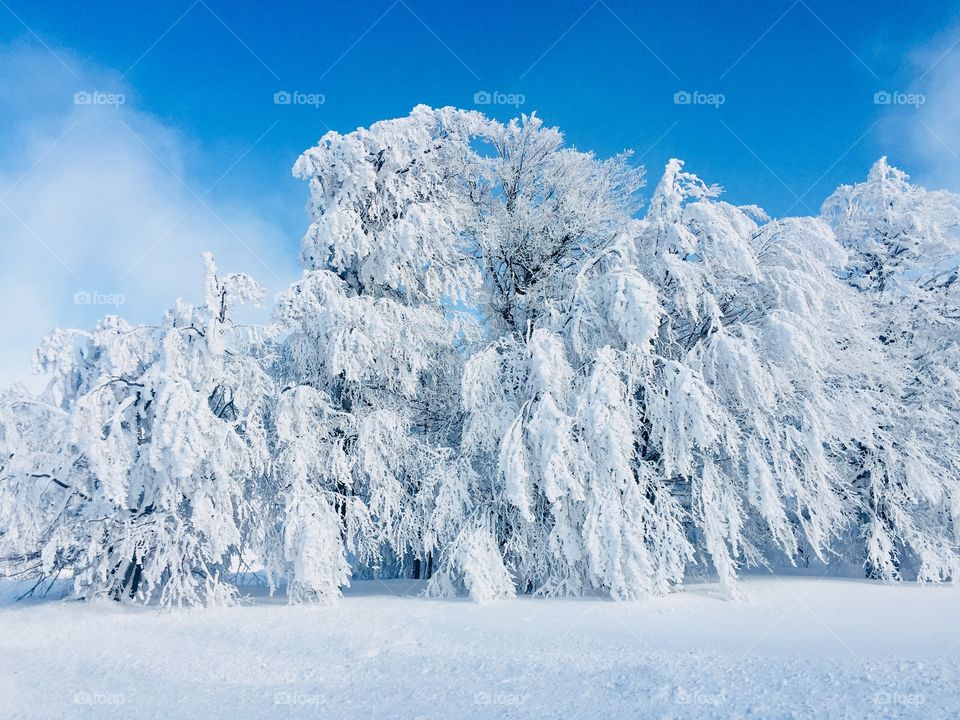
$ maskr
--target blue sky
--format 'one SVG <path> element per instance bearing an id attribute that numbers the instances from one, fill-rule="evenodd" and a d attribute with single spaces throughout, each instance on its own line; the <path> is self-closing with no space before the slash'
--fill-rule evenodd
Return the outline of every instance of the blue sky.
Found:
<path id="1" fill-rule="evenodd" d="M 305 225 L 306 190 L 288 171 L 296 158 L 328 129 L 343 131 L 408 112 L 416 103 L 477 107 L 501 119 L 532 110 L 564 130 L 570 143 L 605 156 L 629 147 L 647 168 L 651 187 L 669 157 L 686 159 L 688 169 L 724 187 L 730 202 L 759 204 L 775 215 L 815 212 L 835 185 L 864 178 L 870 164 L 883 153 L 924 183 L 960 189 L 960 47 L 956 43 L 957 1 L 844 3 L 817 1 L 631 3 L 614 0 L 539 3 L 495 2 L 464 4 L 416 0 L 339 3 L 269 3 L 178 0 L 162 3 L 1 1 L 0 10 L 0 201 L 0 280 L 21 311 L 7 316 L 7 346 L 0 351 L 0 382 L 18 379 L 26 370 L 30 348 L 53 324 L 90 326 L 99 315 L 117 310 L 137 321 L 153 321 L 177 295 L 197 296 L 201 249 L 213 249 L 225 268 L 248 270 L 276 293 L 297 273 L 296 247 Z M 275 104 L 274 95 L 283 91 L 323 97 L 323 104 Z M 76 104 L 77 92 L 98 93 L 104 104 Z M 476 104 L 484 91 L 516 104 Z M 694 103 L 677 104 L 675 95 L 696 92 Z M 895 101 L 878 105 L 875 94 L 884 92 Z"/>

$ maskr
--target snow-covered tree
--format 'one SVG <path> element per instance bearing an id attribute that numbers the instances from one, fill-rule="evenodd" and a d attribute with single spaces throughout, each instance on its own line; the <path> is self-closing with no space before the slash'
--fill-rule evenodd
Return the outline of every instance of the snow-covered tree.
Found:
<path id="1" fill-rule="evenodd" d="M 359 563 L 380 574 L 423 574 L 432 562 L 426 524 L 433 503 L 435 483 L 450 470 L 456 436 L 457 392 L 465 349 L 477 332 L 477 318 L 464 311 L 482 282 L 470 249 L 468 227 L 477 223 L 471 197 L 484 183 L 470 147 L 473 129 L 490 123 L 480 115 L 451 109 L 435 110 L 420 106 L 407 118 L 379 123 L 346 135 L 331 132 L 298 160 L 293 172 L 309 182 L 311 225 L 303 241 L 304 277 L 289 289 L 278 306 L 279 323 L 289 333 L 278 369 L 282 390 L 298 399 L 280 403 L 281 428 L 303 424 L 302 411 L 336 420 L 317 423 L 319 433 L 284 444 L 284 460 L 298 467 L 302 478 L 291 500 L 295 507 L 333 502 L 340 513 L 320 512 L 324 523 L 340 523 L 340 535 L 356 545 L 333 552 L 339 558 L 357 552 Z M 341 562 L 334 582 L 314 592 L 326 597 L 349 576 Z M 331 452 L 333 461 L 316 462 Z"/>
<path id="2" fill-rule="evenodd" d="M 960 343 L 960 281 L 960 196 L 944 191 L 932 192 L 911 184 L 906 174 L 881 159 L 872 167 L 866 182 L 840 188 L 825 202 L 821 211 L 853 258 L 845 277 L 852 286 L 860 290 L 869 305 L 874 334 L 883 345 L 890 364 L 905 376 L 897 395 L 885 410 L 869 407 L 870 414 L 884 416 L 873 440 L 857 447 L 852 463 L 857 472 L 853 485 L 858 498 L 859 531 L 864 537 L 863 559 L 871 575 L 891 579 L 905 574 L 925 580 L 957 579 L 960 568 L 960 476 Z"/>
<path id="3" fill-rule="evenodd" d="M 206 255 L 205 304 L 196 307 L 181 301 L 168 312 L 161 327 L 132 326 L 116 316 L 103 319 L 93 332 L 56 331 L 37 352 L 37 365 L 53 377 L 41 399 L 30 404 L 36 414 L 27 430 L 33 436 L 13 448 L 14 457 L 4 469 L 4 519 L 15 518 L 3 536 L 3 558 L 28 558 L 28 575 L 42 582 L 64 574 L 71 579 L 74 597 L 158 598 L 163 605 L 230 602 L 237 592 L 226 577 L 251 539 L 253 514 L 271 461 L 266 422 L 273 394 L 272 383 L 261 364 L 262 334 L 236 326 L 230 317 L 237 303 L 259 300 L 263 292 L 247 275 L 218 276 L 211 257 Z M 27 399 L 7 398 L 8 411 Z"/>
<path id="4" fill-rule="evenodd" d="M 688 548 L 679 521 L 679 509 L 637 459 L 639 408 L 631 371 L 644 364 L 649 341 L 643 328 L 656 327 L 657 300 L 642 279 L 613 261 L 602 260 L 630 216 L 642 178 L 621 156 L 605 162 L 562 145 L 562 134 L 531 117 L 493 128 L 497 134 L 483 138 L 494 150 L 482 157 L 492 181 L 491 192 L 481 199 L 484 223 L 477 231 L 477 251 L 486 292 L 476 310 L 486 321 L 487 344 L 472 355 L 465 369 L 462 396 L 465 418 L 460 447 L 464 470 L 451 476 L 438 497 L 433 526 L 449 546 L 430 590 L 447 594 L 462 583 L 474 597 L 487 598 L 508 595 L 518 590 L 554 594 L 580 593 L 595 588 L 626 598 L 653 591 L 680 579 Z M 598 282 L 609 297 L 583 297 L 584 277 L 597 263 L 617 266 Z M 602 332 L 584 337 L 588 320 L 575 315 L 592 302 L 589 312 L 611 313 L 622 322 L 606 322 Z"/>
<path id="5" fill-rule="evenodd" d="M 714 199 L 718 192 L 671 160 L 653 196 L 647 215 L 637 226 L 638 264 L 659 288 L 665 311 L 657 339 L 658 376 L 651 385 L 648 417 L 666 478 L 687 485 L 696 541 L 725 583 L 732 581 L 738 564 L 775 562 L 777 551 L 792 559 L 807 551 L 823 559 L 845 522 L 843 450 L 882 368 L 857 297 L 834 276 L 846 258 L 826 224 L 807 217 L 770 221 L 756 208 L 738 208 Z"/>
<path id="6" fill-rule="evenodd" d="M 502 473 L 501 432 L 519 431 L 524 379 L 502 372 L 497 362 L 528 364 L 530 333 L 536 323 L 550 315 L 549 306 L 567 294 L 582 261 L 614 237 L 618 223 L 628 218 L 639 176 L 621 157 L 607 162 L 562 146 L 562 134 L 531 117 L 503 125 L 469 112 L 419 107 L 407 118 L 382 122 L 344 137 L 331 132 L 300 160 L 295 171 L 311 181 L 313 222 L 304 243 L 304 259 L 311 268 L 291 299 L 294 307 L 312 295 L 305 287 L 321 288 L 322 300 L 310 311 L 293 310 L 292 315 L 302 319 L 290 343 L 296 380 L 325 388 L 343 410 L 358 416 L 385 417 L 387 409 L 403 422 L 380 426 L 373 452 L 356 452 L 369 465 L 359 476 L 374 484 L 360 493 L 395 550 L 439 554 L 433 590 L 448 590 L 463 582 L 478 597 L 494 596 L 533 584 L 582 585 L 582 578 L 560 580 L 536 557 L 551 529 L 510 496 L 512 481 Z M 386 487 L 393 506 L 404 508 L 415 533 L 400 538 L 389 521 L 398 514 L 376 497 L 383 494 Z M 480 386 L 503 380 L 506 406 L 491 403 Z M 579 516 L 553 533 L 579 532 Z M 406 454 L 415 470 L 388 467 Z M 454 389 L 468 356 L 462 398 Z M 477 343 L 476 320 L 481 320 L 485 344 Z M 565 387 L 564 402 L 575 403 L 576 393 Z M 464 427 L 458 412 L 464 402 L 469 416 Z M 537 417 L 549 433 L 546 407 Z"/>

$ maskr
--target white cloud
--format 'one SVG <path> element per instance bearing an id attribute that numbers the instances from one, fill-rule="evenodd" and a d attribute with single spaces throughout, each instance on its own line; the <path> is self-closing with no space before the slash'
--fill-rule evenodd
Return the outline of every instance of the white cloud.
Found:
<path id="1" fill-rule="evenodd" d="M 888 151 L 892 162 L 902 167 L 919 182 L 932 189 L 944 188 L 960 192 L 960 28 L 954 28 L 941 34 L 914 52 L 910 60 L 912 78 L 907 87 L 898 89 L 908 98 L 919 96 L 921 103 L 890 105 L 883 119 L 881 139 Z"/>
<path id="2" fill-rule="evenodd" d="M 90 327 L 102 315 L 117 312 L 136 322 L 156 322 L 177 297 L 199 298 L 202 274 L 201 251 L 212 250 L 222 270 L 249 272 L 273 292 L 282 289 L 297 272 L 294 243 L 247 204 L 216 202 L 186 169 L 190 148 L 186 138 L 136 107 L 134 92 L 114 75 L 58 50 L 62 62 L 44 49 L 19 45 L 0 49 L 0 75 L 6 79 L 0 93 L 0 122 L 7 138 L 0 151 L 0 333 L 0 385 L 28 379 L 33 346 L 56 325 Z M 79 92 L 103 94 L 81 96 L 77 105 L 74 95 Z"/>

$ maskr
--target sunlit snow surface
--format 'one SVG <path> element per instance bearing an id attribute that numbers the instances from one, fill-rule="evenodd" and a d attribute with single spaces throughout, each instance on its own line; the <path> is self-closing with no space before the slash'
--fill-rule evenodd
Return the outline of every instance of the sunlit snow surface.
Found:
<path id="1" fill-rule="evenodd" d="M 252 587 L 250 603 L 237 608 L 160 611 L 150 608 L 43 601 L 12 602 L 13 587 L 0 588 L 0 718 L 429 718 L 880 717 L 960 717 L 960 591 L 951 587 L 882 584 L 856 580 L 752 577 L 743 581 L 744 601 L 721 601 L 713 584 L 692 584 L 685 592 L 657 600 L 615 603 L 604 599 L 518 599 L 487 604 L 419 598 L 417 584 L 401 581 L 356 583 L 338 605 L 322 607 L 287 606 L 282 598 L 268 599 Z"/>

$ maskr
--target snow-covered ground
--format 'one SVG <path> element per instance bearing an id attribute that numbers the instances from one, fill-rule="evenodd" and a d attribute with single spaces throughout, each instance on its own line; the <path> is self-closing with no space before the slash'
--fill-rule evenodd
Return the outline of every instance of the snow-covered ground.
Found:
<path id="1" fill-rule="evenodd" d="M 960 716 L 960 591 L 947 587 L 884 584 L 834 579 L 751 577 L 743 582 L 746 600 L 721 601 L 713 584 L 694 585 L 671 597 L 635 603 L 617 603 L 602 599 L 520 599 L 484 605 L 417 597 L 418 585 L 404 581 L 356 583 L 339 604 L 328 607 L 288 607 L 280 600 L 257 597 L 239 608 L 171 611 L 46 601 L 11 604 L 8 591 L 0 615 L 0 715 L 4 718 L 365 718 L 445 718 L 848 717 L 946 718 Z"/>

